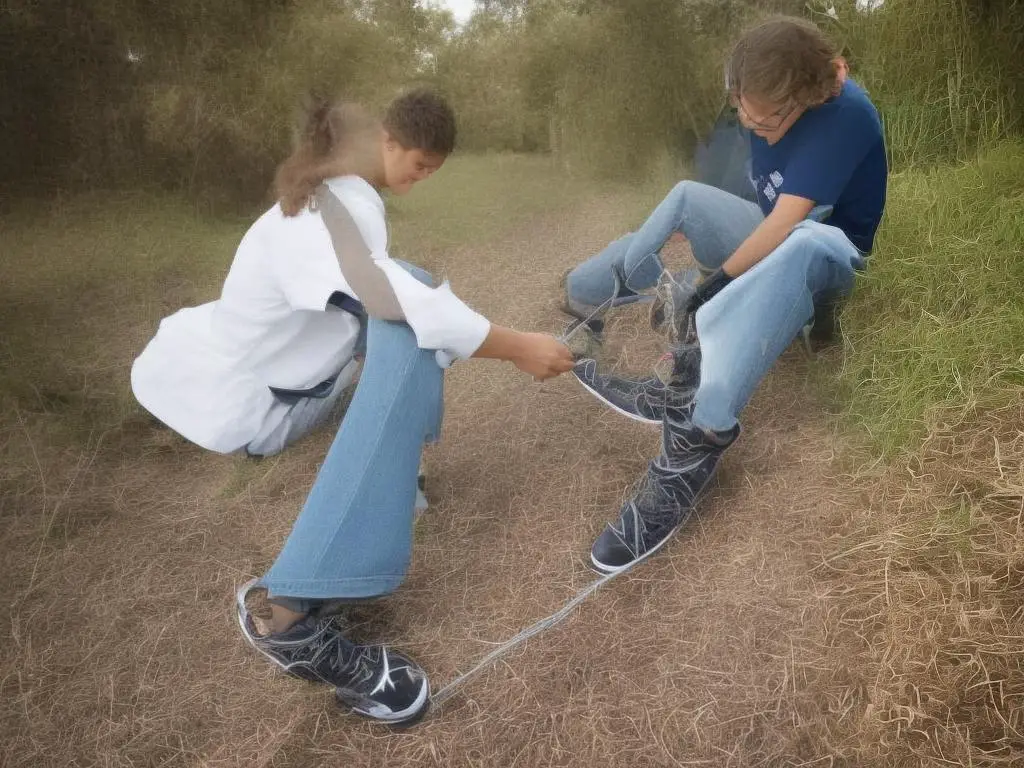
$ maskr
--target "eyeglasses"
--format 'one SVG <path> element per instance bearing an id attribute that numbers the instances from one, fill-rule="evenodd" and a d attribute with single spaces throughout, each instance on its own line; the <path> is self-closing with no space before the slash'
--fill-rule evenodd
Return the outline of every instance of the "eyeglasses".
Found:
<path id="1" fill-rule="evenodd" d="M 779 129 L 790 115 L 797 109 L 798 105 L 794 102 L 792 102 L 773 113 L 763 120 L 758 120 L 752 117 L 743 106 L 738 96 L 733 103 L 733 107 L 744 123 L 751 128 L 772 131 Z"/>

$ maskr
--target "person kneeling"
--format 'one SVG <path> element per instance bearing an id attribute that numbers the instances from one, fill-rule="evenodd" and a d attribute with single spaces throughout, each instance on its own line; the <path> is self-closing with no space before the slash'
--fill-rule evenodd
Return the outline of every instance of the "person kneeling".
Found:
<path id="1" fill-rule="evenodd" d="M 382 190 L 401 195 L 439 169 L 455 146 L 455 116 L 445 100 L 429 91 L 412 91 L 394 100 L 381 122 L 353 104 L 322 104 L 310 112 L 300 145 L 279 169 L 276 184 L 279 201 L 245 233 L 219 301 L 169 318 L 133 369 L 133 383 L 143 405 L 191 439 L 209 449 L 266 455 L 280 449 L 309 424 L 275 389 L 323 388 L 333 395 L 339 371 L 343 372 L 365 335 L 365 361 L 353 397 L 307 499 L 271 569 L 237 590 L 236 616 L 246 642 L 289 675 L 334 686 L 338 701 L 358 714 L 390 723 L 413 721 L 426 710 L 430 691 L 426 673 L 404 653 L 353 639 L 337 611 L 349 603 L 383 596 L 399 587 L 410 561 L 418 469 L 423 445 L 441 434 L 443 369 L 454 359 L 493 358 L 510 361 L 538 381 L 569 371 L 575 360 L 563 344 L 547 334 L 524 333 L 494 325 L 460 300 L 447 286 L 433 287 L 428 275 L 389 258 Z M 269 614 L 258 622 L 249 605 L 263 594 Z"/>

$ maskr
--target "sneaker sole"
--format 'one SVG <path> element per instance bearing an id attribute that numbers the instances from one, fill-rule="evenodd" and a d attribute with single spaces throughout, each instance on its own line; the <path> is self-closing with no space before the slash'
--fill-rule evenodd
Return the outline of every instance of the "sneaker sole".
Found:
<path id="1" fill-rule="evenodd" d="M 386 715 L 376 714 L 353 705 L 346 701 L 341 694 L 339 689 L 335 689 L 335 699 L 338 706 L 343 709 L 363 717 L 395 727 L 408 727 L 414 725 L 422 719 L 430 708 L 430 689 L 429 682 L 425 677 L 420 691 L 414 703 L 405 709 Z"/>
<path id="2" fill-rule="evenodd" d="M 573 377 L 593 396 L 611 409 L 624 416 L 634 421 L 650 425 L 655 425 L 660 426 L 662 423 L 662 419 L 654 420 L 646 418 L 638 414 L 629 412 L 607 399 L 597 391 L 577 376 Z"/>
<path id="3" fill-rule="evenodd" d="M 689 519 L 689 515 L 667 534 L 659 543 L 639 557 L 621 566 L 613 566 L 602 563 L 596 558 L 591 550 L 591 561 L 594 567 L 603 575 L 610 575 L 618 573 L 640 563 L 663 547 L 679 530 Z"/>

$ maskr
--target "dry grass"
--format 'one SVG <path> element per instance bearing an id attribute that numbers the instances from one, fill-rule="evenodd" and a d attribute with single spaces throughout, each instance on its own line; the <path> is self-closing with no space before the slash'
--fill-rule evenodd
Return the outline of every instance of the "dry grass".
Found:
<path id="1" fill-rule="evenodd" d="M 920 451 L 859 482 L 872 517 L 856 519 L 815 571 L 832 579 L 833 605 L 829 612 L 830 635 L 849 663 L 859 670 L 865 693 L 864 727 L 877 734 L 878 742 L 860 747 L 862 759 L 885 756 L 893 764 L 937 764 L 940 759 L 951 765 L 1020 765 L 1024 755 L 1024 473 L 1024 407 L 1020 402 L 996 411 L 979 412 L 968 409 L 933 414 L 929 436 Z"/>
<path id="2" fill-rule="evenodd" d="M 514 766 L 873 766 L 996 765 L 1020 756 L 1020 558 L 1021 412 L 980 415 L 988 431 L 953 426 L 937 432 L 920 460 L 865 476 L 846 473 L 833 456 L 842 447 L 815 406 L 805 359 L 792 353 L 772 375 L 745 416 L 746 435 L 727 456 L 719 485 L 694 523 L 656 559 L 598 593 L 572 617 L 476 677 L 413 731 L 391 732 L 337 712 L 327 691 L 279 677 L 244 647 L 231 623 L 232 587 L 269 566 L 309 487 L 331 435 L 316 435 L 278 459 L 256 463 L 206 454 L 159 429 L 132 409 L 90 432 L 88 413 L 118 411 L 88 404 L 125 375 L 131 352 L 120 326 L 90 346 L 71 334 L 65 367 L 90 373 L 84 402 L 76 375 L 61 380 L 71 394 L 67 403 L 4 390 L 1 571 L 11 607 L 0 619 L 0 730 L 4 735 L 3 766 Z M 394 642 L 420 659 L 439 687 L 520 628 L 553 611 L 593 576 L 584 562 L 591 542 L 657 445 L 657 432 L 601 409 L 567 379 L 537 385 L 497 362 L 455 366 L 448 380 L 445 440 L 429 454 L 431 510 L 418 524 L 415 557 L 406 585 L 364 616 L 363 634 Z M 477 247 L 434 248 L 428 266 L 445 271 L 461 294 L 501 322 L 543 329 L 559 328 L 554 289 L 562 270 L 603 245 L 625 225 L 633 203 L 619 195 L 596 197 L 566 212 L 546 215 Z M 636 308 L 615 317 L 608 360 L 624 369 L 643 369 L 660 350 Z"/>

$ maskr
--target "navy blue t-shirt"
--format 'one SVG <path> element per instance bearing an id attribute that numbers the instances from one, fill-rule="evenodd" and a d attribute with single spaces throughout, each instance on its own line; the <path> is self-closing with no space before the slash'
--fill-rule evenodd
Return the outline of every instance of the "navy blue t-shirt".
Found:
<path id="1" fill-rule="evenodd" d="M 840 228 L 857 248 L 864 252 L 870 251 L 881 218 L 886 196 L 887 168 L 882 128 L 877 111 L 862 88 L 852 81 L 847 79 L 839 95 L 820 106 L 807 110 L 775 145 L 769 145 L 766 140 L 751 133 L 751 170 L 759 204 L 766 216 L 771 212 L 780 194 L 790 194 L 811 200 L 817 205 L 832 205 L 834 210 L 825 222 Z"/>

